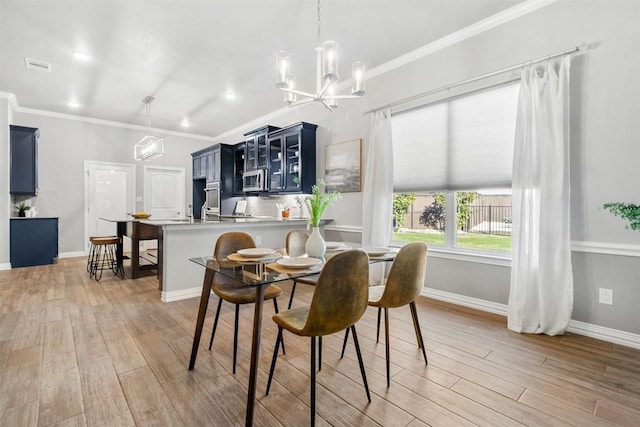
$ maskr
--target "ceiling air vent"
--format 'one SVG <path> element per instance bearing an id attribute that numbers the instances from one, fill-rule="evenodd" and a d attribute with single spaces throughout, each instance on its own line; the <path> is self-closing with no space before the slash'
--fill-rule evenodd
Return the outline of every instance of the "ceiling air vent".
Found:
<path id="1" fill-rule="evenodd" d="M 52 68 L 52 66 L 50 63 L 40 60 L 25 57 L 25 64 L 27 69 L 30 69 L 42 71 L 51 72 Z"/>

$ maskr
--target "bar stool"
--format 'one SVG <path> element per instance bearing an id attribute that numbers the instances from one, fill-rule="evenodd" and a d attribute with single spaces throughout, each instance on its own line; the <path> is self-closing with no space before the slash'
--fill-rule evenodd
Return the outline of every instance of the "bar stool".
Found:
<path id="1" fill-rule="evenodd" d="M 90 250 L 87 265 L 87 270 L 91 278 L 93 278 L 97 281 L 101 280 L 103 270 L 110 269 L 114 275 L 124 278 L 124 271 L 122 266 L 118 264 L 116 254 L 117 246 L 120 242 L 119 238 L 115 236 L 102 237 L 94 236 L 90 238 Z"/>

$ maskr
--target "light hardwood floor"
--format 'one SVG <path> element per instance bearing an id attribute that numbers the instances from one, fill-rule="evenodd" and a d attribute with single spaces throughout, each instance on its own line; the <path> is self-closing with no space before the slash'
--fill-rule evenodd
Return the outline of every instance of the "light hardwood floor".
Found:
<path id="1" fill-rule="evenodd" d="M 123 281 L 106 272 L 100 283 L 90 280 L 85 270 L 86 258 L 63 259 L 56 265 L 0 271 L 0 426 L 152 425 L 221 426 L 243 425 L 248 374 L 253 306 L 242 306 L 237 374 L 231 374 L 232 352 L 233 306 L 225 303 L 212 353 L 206 349 L 217 299 L 213 295 L 195 370 L 187 370 L 199 298 L 162 304 L 155 277 Z M 504 318 L 423 299 L 417 305 L 430 365 L 425 366 L 416 343 L 408 307 L 391 311 L 391 388 L 386 388 L 384 343 L 375 344 L 376 311 L 370 308 L 357 327 L 373 399 L 367 404 L 352 339 L 343 360 L 339 359 L 343 334 L 324 338 L 323 367 L 318 376 L 317 409 L 318 425 L 370 426 L 482 425 L 487 426 L 520 425 L 551 426 L 640 425 L 640 351 L 572 334 L 559 337 L 520 335 L 506 330 Z M 270 396 L 263 396 L 276 333 L 272 304 L 265 304 L 255 425 L 268 426 L 299 426 L 309 424 L 309 340 L 285 334 L 287 355 L 279 357 Z M 309 303 L 313 288 L 300 285 L 294 304 Z M 291 285 L 286 282 L 279 306 L 285 307 Z"/>

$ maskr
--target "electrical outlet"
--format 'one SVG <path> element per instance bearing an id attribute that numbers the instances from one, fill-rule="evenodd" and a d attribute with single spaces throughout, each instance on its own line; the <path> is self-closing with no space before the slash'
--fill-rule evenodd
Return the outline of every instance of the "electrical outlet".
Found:
<path id="1" fill-rule="evenodd" d="M 599 288 L 599 303 L 603 304 L 612 305 L 613 305 L 613 289 Z"/>
<path id="2" fill-rule="evenodd" d="M 260 245 L 261 243 L 261 236 L 257 235 L 255 237 L 255 241 L 256 245 Z"/>

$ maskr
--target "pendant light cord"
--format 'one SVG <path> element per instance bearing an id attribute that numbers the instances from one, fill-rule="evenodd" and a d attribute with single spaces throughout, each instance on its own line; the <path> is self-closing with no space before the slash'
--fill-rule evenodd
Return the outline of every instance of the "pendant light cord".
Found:
<path id="1" fill-rule="evenodd" d="M 318 20 L 317 25 L 317 46 L 321 46 L 321 9 L 320 0 L 318 0 L 317 5 L 317 16 Z"/>

